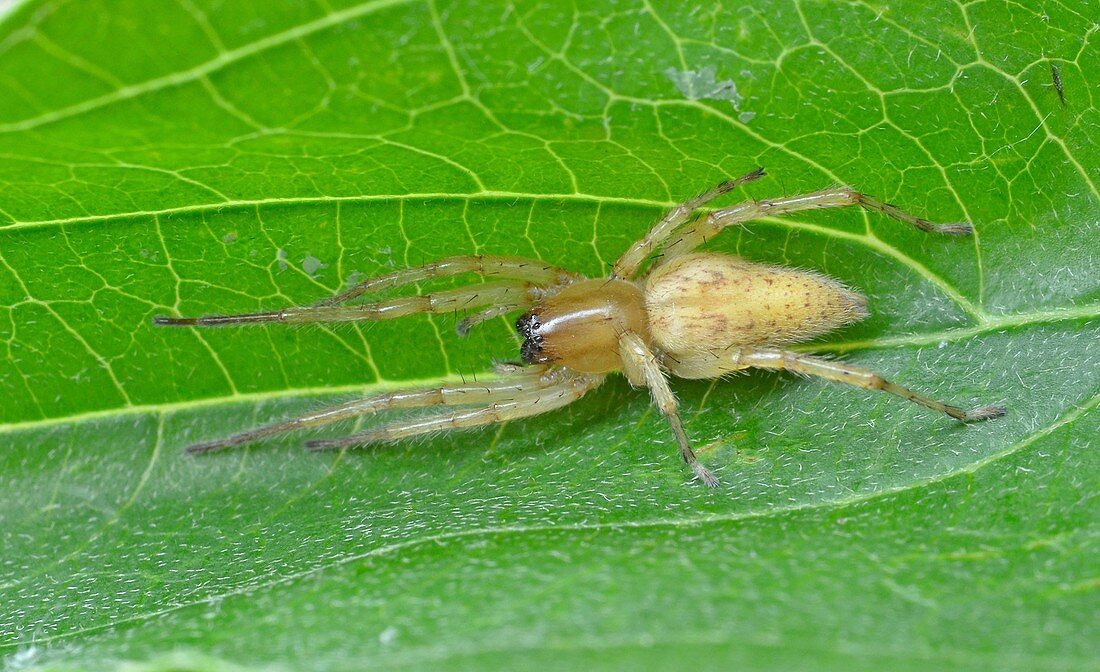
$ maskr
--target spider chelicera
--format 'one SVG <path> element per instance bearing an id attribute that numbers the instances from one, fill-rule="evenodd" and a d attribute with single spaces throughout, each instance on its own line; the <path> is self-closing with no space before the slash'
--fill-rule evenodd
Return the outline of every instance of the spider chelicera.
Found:
<path id="1" fill-rule="evenodd" d="M 457 256 L 375 277 L 314 305 L 257 313 L 186 318 L 156 317 L 155 325 L 216 326 L 277 322 L 290 324 L 384 320 L 420 313 L 448 313 L 462 309 L 480 309 L 457 325 L 463 336 L 475 325 L 506 313 L 525 311 L 515 324 L 523 338 L 520 364 L 497 365 L 498 377 L 492 381 L 381 393 L 221 439 L 189 446 L 191 454 L 216 451 L 274 435 L 392 409 L 447 406 L 447 411 L 376 426 L 348 437 L 307 442 L 314 449 L 360 446 L 444 430 L 473 427 L 537 415 L 566 406 L 600 385 L 609 373 L 621 372 L 634 387 L 646 387 L 671 427 L 682 456 L 698 479 L 713 487 L 718 479 L 697 460 L 680 418 L 667 376 L 694 379 L 716 378 L 749 368 L 780 369 L 893 394 L 967 423 L 1003 416 L 1005 408 L 991 405 L 968 411 L 925 397 L 860 367 L 786 349 L 789 344 L 805 341 L 866 317 L 866 298 L 831 278 L 809 271 L 752 262 L 730 255 L 695 250 L 726 227 L 763 217 L 814 209 L 856 205 L 885 214 L 927 232 L 963 236 L 973 233 L 969 223 L 937 225 L 846 187 L 768 200 L 751 200 L 692 219 L 694 210 L 739 186 L 764 176 L 762 168 L 716 187 L 674 208 L 616 261 L 608 277 L 592 279 L 537 260 L 502 256 Z M 471 273 L 494 279 L 468 287 L 366 303 L 352 303 L 370 293 L 427 279 Z"/>

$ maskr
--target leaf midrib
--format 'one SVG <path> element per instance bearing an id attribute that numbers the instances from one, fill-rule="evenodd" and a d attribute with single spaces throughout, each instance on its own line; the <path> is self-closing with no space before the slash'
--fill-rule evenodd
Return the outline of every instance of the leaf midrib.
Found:
<path id="1" fill-rule="evenodd" d="M 219 602 L 226 599 L 281 587 L 313 577 L 330 570 L 371 558 L 375 558 L 428 544 L 442 544 L 458 540 L 509 534 L 536 534 L 544 532 L 582 532 L 666 528 L 680 529 L 711 524 L 763 519 L 808 511 L 837 510 L 902 493 L 929 487 L 961 475 L 970 474 L 1023 450 L 1036 441 L 1072 423 L 1100 405 L 1100 394 L 1096 394 L 1085 402 L 1068 410 L 1052 422 L 1005 448 L 952 470 L 899 485 L 842 498 L 772 507 L 767 509 L 666 519 L 596 523 L 564 523 L 544 525 L 487 527 L 425 536 L 385 545 L 324 563 L 309 569 L 282 576 L 273 580 L 243 585 L 217 594 L 99 625 L 57 634 L 35 640 L 36 644 L 48 643 L 146 621 L 202 604 Z M 21 643 L 0 643 L 0 651 L 19 647 Z"/>
<path id="2" fill-rule="evenodd" d="M 471 379 L 488 380 L 496 376 L 492 370 L 485 370 L 480 372 L 448 375 L 423 379 L 377 380 L 373 383 L 334 386 L 286 388 L 274 391 L 229 394 L 200 399 L 152 404 L 139 404 L 53 417 L 5 423 L 0 423 L 0 435 L 57 426 L 143 415 L 166 415 L 193 410 L 247 403 L 261 403 L 267 401 L 327 395 L 368 394 L 400 388 L 423 387 L 467 381 Z M 918 333 L 874 339 L 793 346 L 798 351 L 844 354 L 866 350 L 922 346 L 957 341 L 1001 330 L 1070 321 L 1100 319 L 1100 303 L 989 318 L 977 325 L 934 332 Z"/>
<path id="3" fill-rule="evenodd" d="M 476 200 L 489 202 L 512 203 L 519 201 L 588 203 L 598 205 L 622 205 L 655 209 L 666 209 L 675 206 L 676 202 L 649 199 L 580 193 L 538 193 L 491 190 L 466 192 L 426 192 L 395 194 L 367 194 L 348 196 L 329 196 L 245 199 L 238 199 L 151 210 L 140 210 L 42 220 L 17 220 L 0 225 L 0 231 L 60 227 L 70 225 L 194 213 L 221 212 L 233 209 L 249 209 L 272 205 L 297 205 L 417 201 L 432 203 L 449 203 Z"/>

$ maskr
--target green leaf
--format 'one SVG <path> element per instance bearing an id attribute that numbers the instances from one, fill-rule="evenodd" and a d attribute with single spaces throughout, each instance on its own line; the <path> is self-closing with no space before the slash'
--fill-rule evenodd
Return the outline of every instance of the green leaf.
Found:
<path id="1" fill-rule="evenodd" d="M 518 4 L 445 0 L 86 2 L 28 1 L 0 23 L 0 360 L 0 657 L 6 667 L 180 669 L 542 668 L 975 669 L 1100 669 L 1097 591 L 1100 362 L 1100 142 L 1098 29 L 1091 3 L 855 3 L 790 0 L 744 3 L 623 2 Z M 762 372 L 725 381 L 674 382 L 689 433 L 724 484 L 715 491 L 689 485 L 665 423 L 644 395 L 616 379 L 564 411 L 502 426 L 341 455 L 303 453 L 298 435 L 195 460 L 181 447 L 375 389 L 487 375 L 493 358 L 515 358 L 518 340 L 502 318 L 459 340 L 453 315 L 340 327 L 155 330 L 151 316 L 268 309 L 319 300 L 358 278 L 460 252 L 533 256 L 597 276 L 672 203 L 761 165 L 771 174 L 728 199 L 796 194 L 844 182 L 937 221 L 975 221 L 974 239 L 931 237 L 874 214 L 835 210 L 757 222 L 713 240 L 712 247 L 760 260 L 822 270 L 869 295 L 873 316 L 816 346 L 951 402 L 1007 404 L 1007 418 L 966 427 L 889 396 Z M 1051 79 L 1060 72 L 1064 105 Z"/>

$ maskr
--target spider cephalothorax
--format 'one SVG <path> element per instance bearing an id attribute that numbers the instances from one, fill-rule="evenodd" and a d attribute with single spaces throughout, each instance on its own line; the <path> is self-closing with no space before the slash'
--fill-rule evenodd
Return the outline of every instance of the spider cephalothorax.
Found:
<path id="1" fill-rule="evenodd" d="M 608 373 L 621 372 L 635 387 L 647 387 L 670 425 L 683 457 L 701 481 L 716 486 L 716 477 L 696 460 L 666 377 L 714 378 L 749 368 L 781 369 L 894 394 L 967 423 L 1004 415 L 1002 406 L 986 406 L 968 411 L 925 397 L 858 367 L 789 350 L 784 346 L 816 337 L 867 316 L 867 299 L 834 279 L 814 272 L 752 262 L 725 254 L 696 252 L 698 247 L 726 227 L 761 217 L 812 209 L 856 205 L 881 212 L 924 231 L 955 235 L 971 234 L 970 224 L 936 225 L 845 187 L 767 201 L 746 201 L 692 221 L 691 214 L 703 204 L 763 175 L 762 169 L 720 185 L 673 209 L 619 258 L 608 277 L 593 280 L 536 260 L 494 256 L 459 256 L 373 278 L 313 306 L 286 308 L 272 312 L 190 318 L 155 318 L 159 325 L 206 326 L 268 322 L 299 323 L 390 319 L 416 313 L 446 313 L 461 309 L 480 310 L 458 324 L 459 334 L 493 317 L 525 310 L 515 325 L 523 339 L 520 353 L 524 366 L 505 366 L 496 380 L 383 393 L 230 437 L 190 446 L 191 453 L 219 450 L 284 432 L 392 409 L 448 406 L 449 412 L 378 426 L 344 438 L 306 442 L 312 448 L 331 448 L 389 441 L 434 431 L 477 426 L 531 416 L 568 405 L 602 383 Z M 426 278 L 476 273 L 494 281 L 457 289 L 368 303 L 351 303 L 364 294 Z M 644 272 L 645 263 L 660 252 Z"/>
<path id="2" fill-rule="evenodd" d="M 644 293 L 635 282 L 613 279 L 588 279 L 572 283 L 546 297 L 521 318 L 517 324 L 525 340 L 520 353 L 526 363 L 561 366 L 580 373 L 603 374 L 620 369 L 619 340 L 623 333 L 632 332 L 648 336 L 649 329 L 644 306 Z"/>

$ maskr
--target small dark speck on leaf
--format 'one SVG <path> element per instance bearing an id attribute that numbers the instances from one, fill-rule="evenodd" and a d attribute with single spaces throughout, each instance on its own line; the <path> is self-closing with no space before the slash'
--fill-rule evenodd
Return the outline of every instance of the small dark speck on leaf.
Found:
<path id="1" fill-rule="evenodd" d="M 1052 83 L 1062 105 L 1065 106 L 1066 103 L 1064 90 L 1064 86 L 1060 71 L 1057 65 L 1052 62 L 1050 63 Z"/>

